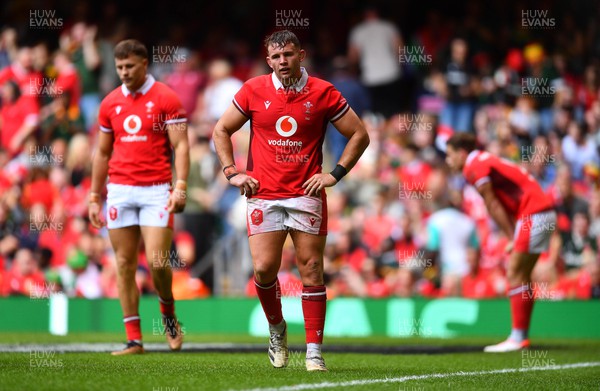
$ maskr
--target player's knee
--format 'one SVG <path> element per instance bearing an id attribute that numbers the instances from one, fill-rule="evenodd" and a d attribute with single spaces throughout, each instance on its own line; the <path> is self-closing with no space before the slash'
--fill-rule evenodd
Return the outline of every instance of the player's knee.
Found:
<path id="1" fill-rule="evenodd" d="M 265 261 L 255 260 L 254 272 L 256 280 L 260 283 L 268 283 L 272 281 L 276 278 L 278 270 L 273 264 L 272 262 Z"/>
<path id="2" fill-rule="evenodd" d="M 137 262 L 127 257 L 121 256 L 117 256 L 116 259 L 116 263 L 119 273 L 123 274 L 124 273 L 131 273 L 135 274 L 135 273 L 137 269 Z"/>

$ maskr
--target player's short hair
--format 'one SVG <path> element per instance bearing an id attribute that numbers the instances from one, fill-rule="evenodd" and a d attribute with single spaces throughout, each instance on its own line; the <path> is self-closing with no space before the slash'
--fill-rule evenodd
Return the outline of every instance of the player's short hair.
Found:
<path id="1" fill-rule="evenodd" d="M 453 149 L 457 150 L 461 149 L 470 152 L 476 149 L 477 145 L 476 139 L 474 135 L 467 133 L 462 132 L 460 133 L 455 133 L 449 138 L 447 142 L 447 146 L 451 146 Z"/>
<path id="2" fill-rule="evenodd" d="M 114 57 L 117 59 L 125 59 L 131 55 L 135 55 L 145 59 L 148 57 L 148 52 L 144 44 L 137 40 L 133 39 L 128 39 L 120 42 L 115 46 L 114 53 Z"/>
<path id="3" fill-rule="evenodd" d="M 264 45 L 268 52 L 269 46 L 273 46 L 281 48 L 290 43 L 294 44 L 298 48 L 300 48 L 300 42 L 297 36 L 292 32 L 288 30 L 279 30 L 266 37 L 264 41 Z"/>

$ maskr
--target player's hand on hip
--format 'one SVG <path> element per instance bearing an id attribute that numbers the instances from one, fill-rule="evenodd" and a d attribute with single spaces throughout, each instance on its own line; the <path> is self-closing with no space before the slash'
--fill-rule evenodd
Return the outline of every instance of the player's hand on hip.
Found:
<path id="1" fill-rule="evenodd" d="M 242 173 L 239 173 L 231 178 L 229 181 L 230 184 L 239 188 L 240 190 L 240 194 L 249 197 L 257 193 L 259 186 L 259 181 L 252 177 Z"/>
<path id="2" fill-rule="evenodd" d="M 167 205 L 167 209 L 168 213 L 180 213 L 184 210 L 186 203 L 187 195 L 186 191 L 179 189 L 175 188 L 170 194 L 169 199 Z"/>
<path id="3" fill-rule="evenodd" d="M 101 219 L 100 215 L 102 210 L 102 206 L 100 202 L 90 202 L 88 209 L 88 213 L 89 219 L 93 227 L 99 229 L 105 226 L 106 222 Z"/>
<path id="4" fill-rule="evenodd" d="M 314 196 L 319 195 L 324 188 L 334 186 L 338 181 L 329 173 L 319 173 L 314 175 L 301 186 L 305 189 L 305 194 L 309 196 Z"/>

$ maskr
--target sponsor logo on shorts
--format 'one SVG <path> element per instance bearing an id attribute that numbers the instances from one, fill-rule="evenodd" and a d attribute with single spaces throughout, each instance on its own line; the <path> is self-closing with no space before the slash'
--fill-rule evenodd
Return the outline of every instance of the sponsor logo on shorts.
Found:
<path id="1" fill-rule="evenodd" d="M 117 210 L 114 206 L 109 209 L 109 218 L 114 221 L 115 220 L 116 220 L 118 216 L 118 212 Z"/>
<path id="2" fill-rule="evenodd" d="M 253 210 L 250 216 L 251 217 L 251 221 L 253 225 L 260 225 L 263 221 L 263 211 L 259 209 L 254 209 L 256 210 Z"/>
<path id="3" fill-rule="evenodd" d="M 309 218 L 309 219 L 311 226 L 315 226 L 314 225 L 316 221 L 316 218 L 312 217 Z"/>

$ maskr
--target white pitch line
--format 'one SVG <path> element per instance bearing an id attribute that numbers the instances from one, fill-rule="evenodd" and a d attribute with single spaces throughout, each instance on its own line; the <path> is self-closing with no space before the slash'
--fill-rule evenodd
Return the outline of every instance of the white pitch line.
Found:
<path id="1" fill-rule="evenodd" d="M 244 391 L 286 391 L 309 390 L 338 387 L 346 387 L 387 383 L 401 383 L 413 380 L 423 380 L 439 378 L 444 378 L 464 376 L 475 376 L 495 374 L 516 373 L 538 371 L 545 371 L 569 369 L 595 367 L 600 366 L 600 362 L 582 362 L 580 363 L 536 367 L 526 368 L 509 368 L 485 371 L 462 372 L 464 371 L 449 373 L 435 373 L 431 374 L 406 376 L 395 378 L 356 380 L 340 382 L 327 382 L 307 384 L 301 384 L 272 388 L 256 388 Z"/>

